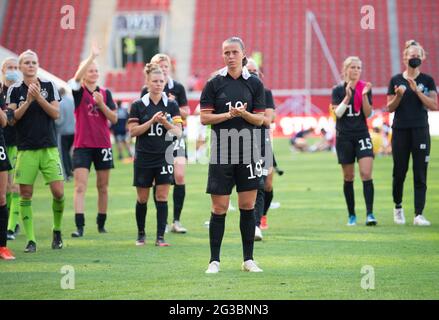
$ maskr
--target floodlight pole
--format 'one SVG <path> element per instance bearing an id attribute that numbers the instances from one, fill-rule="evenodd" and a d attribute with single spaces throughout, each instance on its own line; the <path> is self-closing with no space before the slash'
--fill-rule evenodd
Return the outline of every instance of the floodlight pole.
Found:
<path id="1" fill-rule="evenodd" d="M 330 51 L 324 36 L 313 12 L 307 10 L 306 15 L 306 24 L 305 47 L 305 80 L 306 102 L 305 109 L 307 114 L 311 114 L 311 76 L 312 56 L 311 58 L 312 50 L 312 28 L 316 35 L 321 47 L 323 51 L 324 56 L 328 63 L 330 67 L 333 76 L 337 84 L 342 81 L 334 59 Z"/>

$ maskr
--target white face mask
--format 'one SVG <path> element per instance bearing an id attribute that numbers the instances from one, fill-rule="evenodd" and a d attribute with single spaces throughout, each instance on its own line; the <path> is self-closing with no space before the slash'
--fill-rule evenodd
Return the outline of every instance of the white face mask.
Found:
<path id="1" fill-rule="evenodd" d="M 19 71 L 15 70 L 7 70 L 5 74 L 5 77 L 7 81 L 16 82 L 20 79 L 20 75 Z"/>

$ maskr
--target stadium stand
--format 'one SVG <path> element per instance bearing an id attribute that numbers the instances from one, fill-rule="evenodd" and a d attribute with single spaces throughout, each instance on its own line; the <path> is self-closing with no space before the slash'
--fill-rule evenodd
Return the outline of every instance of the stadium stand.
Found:
<path id="1" fill-rule="evenodd" d="M 221 1 L 195 0 L 195 22 L 193 33 L 192 50 L 191 58 L 187 61 L 179 61 L 180 65 L 190 64 L 190 73 L 199 75 L 205 81 L 214 69 L 221 67 L 223 63 L 219 54 L 221 42 L 232 35 L 240 36 L 247 45 L 247 53 L 262 52 L 266 86 L 276 90 L 305 89 L 305 37 L 307 21 L 307 11 L 313 12 L 338 70 L 344 58 L 349 55 L 359 55 L 364 63 L 363 77 L 372 82 L 375 88 L 385 88 L 392 72 L 392 56 L 389 48 L 393 34 L 389 29 L 389 3 L 396 3 L 396 26 L 398 48 L 394 50 L 400 56 L 404 42 L 412 38 L 423 44 L 429 57 L 422 70 L 430 74 L 439 74 L 439 66 L 430 58 L 439 56 L 439 33 L 431 31 L 439 12 L 439 1 L 427 1 L 417 3 L 407 0 L 391 1 L 371 0 L 366 3 L 375 9 L 375 29 L 362 29 L 361 24 L 362 17 L 361 8 L 365 3 L 360 0 L 322 1 L 318 0 L 294 1 L 280 0 L 225 0 Z M 45 9 L 41 10 L 40 2 L 36 0 L 8 0 L 2 26 L 1 45 L 18 54 L 29 48 L 39 53 L 41 66 L 62 79 L 68 79 L 74 71 L 84 49 L 88 21 L 94 18 L 90 16 L 91 0 L 56 0 L 46 1 Z M 329 89 L 334 85 L 335 79 L 317 36 L 313 29 L 311 47 L 311 89 Z M 116 92 L 133 92 L 143 85 L 142 63 L 128 63 L 124 70 L 110 71 L 106 76 L 105 85 Z M 116 12 L 166 11 L 172 14 L 172 0 L 117 0 Z M 64 30 L 59 27 L 60 7 L 65 4 L 74 5 L 76 12 L 75 30 Z M 340 12 L 351 12 L 347 16 Z"/>
<path id="2" fill-rule="evenodd" d="M 109 89 L 115 92 L 125 92 L 140 91 L 144 84 L 144 77 L 143 73 L 144 63 L 128 63 L 123 71 L 115 72 L 111 72 L 107 74 L 106 82 L 105 86 Z"/>
<path id="3" fill-rule="evenodd" d="M 90 9 L 90 0 L 56 0 L 46 1 L 43 9 L 41 6 L 41 2 L 36 0 L 15 0 L 13 1 L 8 1 L 7 10 L 3 23 L 3 31 L 0 37 L 1 44 L 10 50 L 18 54 L 28 49 L 33 50 L 38 53 L 41 66 L 55 75 L 62 79 L 69 79 L 75 71 L 83 49 L 87 23 Z M 75 30 L 63 29 L 60 26 L 60 8 L 64 5 L 72 5 L 75 9 Z M 34 18 L 38 15 L 38 19 Z"/>
<path id="4" fill-rule="evenodd" d="M 439 57 L 439 33 L 434 31 L 437 30 L 437 18 L 439 14 L 439 1 L 425 1 L 417 3 L 403 0 L 405 1 L 398 1 L 397 11 L 399 35 L 404 35 L 404 37 L 399 36 L 399 52 L 402 52 L 406 40 L 414 39 L 421 43 L 426 50 L 427 58 L 423 67 L 423 71 L 437 77 L 439 73 L 439 65 L 437 62 L 437 57 Z M 416 12 L 419 14 L 412 14 Z"/>
<path id="5" fill-rule="evenodd" d="M 366 67 L 364 77 L 369 79 L 377 86 L 385 86 L 388 80 L 390 69 L 389 65 L 390 59 L 387 48 L 389 44 L 388 35 L 387 5 L 385 1 L 372 0 L 367 3 L 375 7 L 375 30 L 363 30 L 360 26 L 362 1 L 357 0 L 327 1 L 310 0 L 306 1 L 283 1 L 245 0 L 236 2 L 232 0 L 220 1 L 198 0 L 196 6 L 196 18 L 192 60 L 192 74 L 197 72 L 205 78 L 216 68 L 220 67 L 222 63 L 217 54 L 221 42 L 232 35 L 240 36 L 248 46 L 247 51 L 250 54 L 255 51 L 263 52 L 263 67 L 267 71 L 265 81 L 269 87 L 279 89 L 304 89 L 305 39 L 306 13 L 308 9 L 314 13 L 338 68 L 347 55 L 361 55 Z M 312 39 L 312 88 L 330 88 L 334 83 L 334 78 L 314 32 Z M 339 14 L 347 11 L 353 15 Z M 236 33 L 237 28 L 242 31 Z M 340 35 L 346 34 L 346 38 Z"/>
<path id="6" fill-rule="evenodd" d="M 106 79 L 105 86 L 111 90 L 118 92 L 128 92 L 140 90 L 144 84 L 144 77 L 143 73 L 144 63 L 127 63 L 124 71 L 108 72 Z M 136 12 L 145 11 L 169 11 L 170 7 L 170 0 L 152 0 L 148 1 L 136 0 L 119 0 L 117 4 L 117 12 L 132 11 Z"/>

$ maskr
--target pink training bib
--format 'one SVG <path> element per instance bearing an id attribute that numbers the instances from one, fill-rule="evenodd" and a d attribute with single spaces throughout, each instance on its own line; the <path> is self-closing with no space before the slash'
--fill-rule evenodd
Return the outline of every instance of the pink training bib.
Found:
<path id="1" fill-rule="evenodd" d="M 83 85 L 83 93 L 80 105 L 75 108 L 75 115 L 76 123 L 75 127 L 74 146 L 76 148 L 111 148 L 110 131 L 107 118 L 105 116 L 99 109 L 91 93 Z M 99 88 L 100 92 L 104 98 L 104 103 L 107 104 L 107 96 L 105 88 Z"/>

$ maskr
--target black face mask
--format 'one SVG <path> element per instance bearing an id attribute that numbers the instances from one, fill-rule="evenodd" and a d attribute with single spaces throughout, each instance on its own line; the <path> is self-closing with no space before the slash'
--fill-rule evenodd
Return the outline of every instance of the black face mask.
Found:
<path id="1" fill-rule="evenodd" d="M 255 76 L 255 77 L 259 78 L 259 74 L 256 72 L 250 72 L 250 74 Z"/>
<path id="2" fill-rule="evenodd" d="M 416 68 L 420 66 L 422 62 L 420 58 L 412 58 L 408 60 L 408 63 L 411 68 Z"/>

